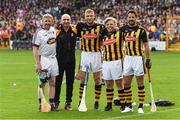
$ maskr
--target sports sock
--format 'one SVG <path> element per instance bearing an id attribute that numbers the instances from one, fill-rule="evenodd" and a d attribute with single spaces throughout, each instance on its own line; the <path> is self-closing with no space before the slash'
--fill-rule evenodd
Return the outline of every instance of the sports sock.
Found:
<path id="1" fill-rule="evenodd" d="M 39 103 L 40 105 L 41 103 L 41 98 L 38 99 Z"/>
<path id="2" fill-rule="evenodd" d="M 114 89 L 106 89 L 106 94 L 107 100 L 107 104 L 112 104 L 112 102 L 114 95 Z"/>
<path id="3" fill-rule="evenodd" d="M 132 102 L 132 94 L 131 87 L 127 87 L 129 88 L 124 88 L 124 94 L 125 98 L 126 106 L 132 108 L 132 104 L 131 106 Z"/>
<path id="4" fill-rule="evenodd" d="M 121 106 L 124 107 L 125 105 L 125 100 L 124 93 L 124 89 L 120 90 L 118 90 L 118 96 L 120 100 Z"/>
<path id="5" fill-rule="evenodd" d="M 50 98 L 49 101 L 50 104 L 53 104 L 54 103 L 54 99 L 52 98 Z"/>
<path id="6" fill-rule="evenodd" d="M 95 102 L 99 102 L 100 97 L 101 93 L 101 84 L 99 85 L 95 85 Z"/>
<path id="7" fill-rule="evenodd" d="M 139 104 L 138 108 L 143 108 L 144 101 L 145 97 L 145 87 L 144 86 L 140 86 L 139 88 L 138 86 L 138 94 L 139 100 Z"/>

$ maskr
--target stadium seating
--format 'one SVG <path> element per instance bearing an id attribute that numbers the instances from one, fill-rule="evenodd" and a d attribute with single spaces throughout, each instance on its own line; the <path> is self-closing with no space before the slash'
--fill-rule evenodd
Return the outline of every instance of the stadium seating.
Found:
<path id="1" fill-rule="evenodd" d="M 110 16 L 117 17 L 119 25 L 126 24 L 126 12 L 132 8 L 137 10 L 140 19 L 138 23 L 146 28 L 150 34 L 151 40 L 158 40 L 163 37 L 158 33 L 166 33 L 166 16 L 180 16 L 179 6 L 180 4 L 180 0 L 123 0 L 113 0 L 113 2 L 109 0 L 72 0 L 68 1 L 62 0 L 58 0 L 48 1 L 44 2 L 44 0 L 17 0 L 19 1 L 11 0 L 5 0 L 1 1 L 0 8 L 0 32 L 2 27 L 7 27 L 10 31 L 15 33 L 17 32 L 16 27 L 17 23 L 23 23 L 24 28 L 22 30 L 23 34 L 24 33 L 32 39 L 32 37 L 37 28 L 40 27 L 40 21 L 42 14 L 46 13 L 50 13 L 54 16 L 55 20 L 55 27 L 59 22 L 60 16 L 65 13 L 71 14 L 72 18 L 72 23 L 75 24 L 79 21 L 83 20 L 84 16 L 83 11 L 89 7 L 95 10 L 97 18 L 97 22 L 101 23 L 106 17 Z M 21 41 L 22 40 L 16 40 L 13 45 L 15 49 L 23 49 L 29 48 L 31 43 L 27 40 Z M 17 35 L 16 38 L 17 39 Z"/>

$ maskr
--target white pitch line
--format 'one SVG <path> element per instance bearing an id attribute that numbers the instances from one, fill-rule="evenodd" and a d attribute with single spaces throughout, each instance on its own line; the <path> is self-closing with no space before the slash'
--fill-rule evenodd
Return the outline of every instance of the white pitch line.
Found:
<path id="1" fill-rule="evenodd" d="M 128 115 L 124 116 L 114 117 L 104 119 L 102 120 L 107 120 L 120 119 L 132 117 L 136 117 L 150 114 L 160 113 L 167 112 L 171 111 L 180 110 L 180 108 L 176 108 L 174 109 L 170 109 L 159 111 L 154 112 L 156 113 L 150 112 L 149 112 L 142 114 L 138 114 L 138 113 L 135 115 Z M 123 113 L 121 114 L 125 114 L 127 113 Z"/>

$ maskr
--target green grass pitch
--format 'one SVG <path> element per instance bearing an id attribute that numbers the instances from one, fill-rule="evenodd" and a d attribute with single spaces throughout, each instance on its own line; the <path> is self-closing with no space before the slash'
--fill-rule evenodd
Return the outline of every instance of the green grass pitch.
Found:
<path id="1" fill-rule="evenodd" d="M 156 113 L 151 113 L 149 107 L 144 108 L 146 114 L 137 114 L 137 104 L 134 108 L 134 113 L 121 114 L 118 106 L 113 106 L 113 110 L 109 112 L 103 112 L 106 102 L 105 86 L 103 86 L 102 91 L 102 95 L 100 101 L 100 111 L 93 111 L 94 97 L 94 83 L 92 77 L 92 72 L 90 75 L 87 90 L 86 100 L 88 111 L 84 113 L 77 111 L 79 90 L 79 81 L 75 81 L 74 86 L 73 107 L 73 111 L 68 111 L 64 110 L 65 94 L 65 84 L 62 85 L 61 103 L 60 104 L 61 110 L 58 112 L 43 113 L 37 112 L 38 105 L 37 94 L 37 87 L 38 83 L 36 77 L 34 66 L 34 59 L 31 51 L 20 51 L 0 50 L 0 119 L 105 119 L 109 120 L 120 119 L 180 119 L 180 63 L 180 52 L 157 52 L 151 53 L 153 65 L 151 71 L 151 76 L 155 100 L 160 99 L 169 100 L 175 103 L 175 106 L 167 107 L 158 107 Z M 136 81 L 134 80 L 132 86 L 133 92 L 133 101 L 138 103 Z M 145 75 L 146 99 L 146 103 L 150 102 L 149 88 L 149 84 L 146 76 Z M 76 52 L 77 60 L 77 67 L 78 65 L 80 52 Z M 115 91 L 115 96 L 117 96 L 117 88 Z M 15 82 L 17 86 L 12 86 Z"/>

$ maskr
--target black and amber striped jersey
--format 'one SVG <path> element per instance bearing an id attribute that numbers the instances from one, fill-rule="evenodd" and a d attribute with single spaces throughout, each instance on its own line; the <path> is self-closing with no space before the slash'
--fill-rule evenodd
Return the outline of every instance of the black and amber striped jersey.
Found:
<path id="1" fill-rule="evenodd" d="M 140 26 L 131 27 L 127 25 L 126 25 L 121 28 L 123 32 L 123 39 L 125 40 L 126 54 L 126 55 L 133 56 L 144 56 L 143 43 L 144 43 L 148 41 L 147 36 L 147 34 L 144 28 Z"/>
<path id="2" fill-rule="evenodd" d="M 123 53 L 122 49 L 123 45 L 123 32 L 122 34 L 121 30 L 116 30 L 118 31 L 110 32 L 103 32 L 102 36 L 103 40 L 103 44 L 104 46 L 103 51 L 104 49 L 103 56 L 103 60 L 105 61 L 109 61 L 118 60 L 123 58 Z"/>
<path id="3" fill-rule="evenodd" d="M 101 51 L 102 41 L 102 39 L 100 39 L 101 32 L 104 26 L 100 24 L 95 23 L 91 26 L 88 26 L 87 23 L 83 23 L 82 22 L 78 23 L 76 27 L 77 29 L 77 36 L 80 37 L 80 48 L 82 51 L 91 52 L 96 52 Z"/>

